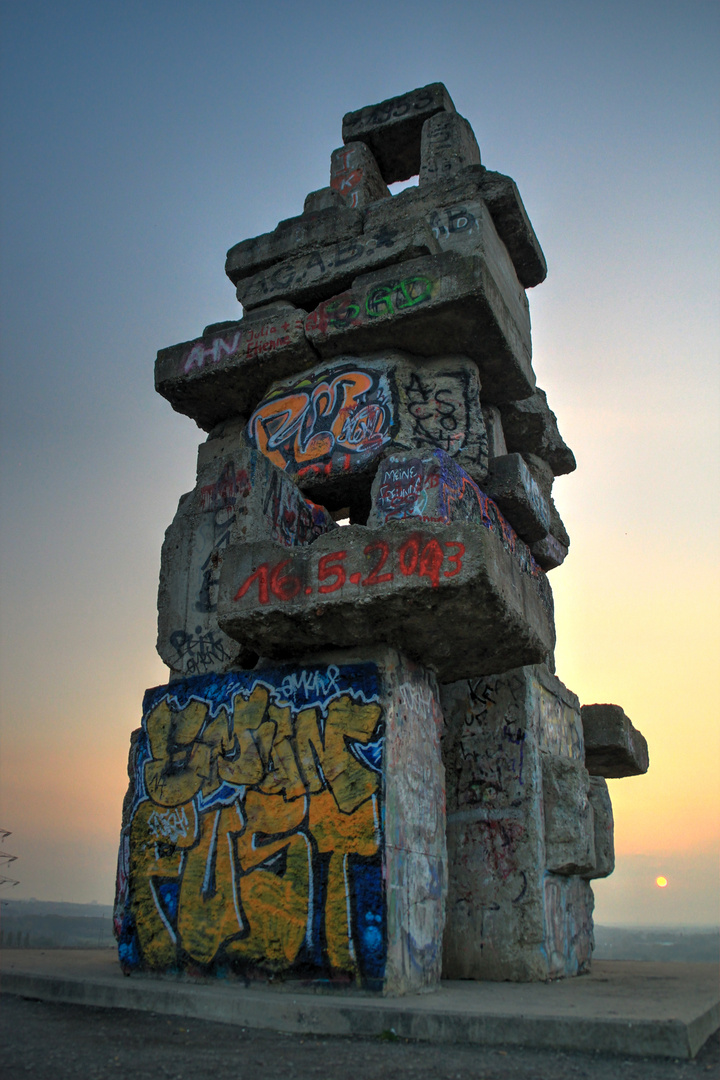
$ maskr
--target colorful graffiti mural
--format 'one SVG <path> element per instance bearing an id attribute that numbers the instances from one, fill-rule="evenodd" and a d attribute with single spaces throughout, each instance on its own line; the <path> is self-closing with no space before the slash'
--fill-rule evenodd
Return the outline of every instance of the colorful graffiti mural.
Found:
<path id="1" fill-rule="evenodd" d="M 249 443 L 268 457 L 274 464 L 298 476 L 309 463 L 326 462 L 334 469 L 351 470 L 362 466 L 388 442 L 396 411 L 388 375 L 383 370 L 346 364 L 324 366 L 320 374 L 310 373 L 293 382 L 282 385 L 259 405 L 251 417 L 246 431 Z"/>
<path id="2" fill-rule="evenodd" d="M 142 726 L 134 745 L 131 784 L 119 855 L 116 914 L 120 959 L 125 971 L 227 968 L 306 972 L 319 977 L 342 977 L 370 987 L 382 981 L 386 956 L 385 908 L 382 871 L 383 805 L 382 781 L 384 728 L 377 666 L 368 664 L 287 668 L 197 677 L 147 691 Z"/>
<path id="3" fill-rule="evenodd" d="M 320 304 L 305 320 L 305 329 L 311 337 L 314 331 L 324 335 L 329 329 L 343 329 L 352 325 L 362 325 L 367 320 L 371 321 L 384 316 L 390 317 L 423 304 L 432 299 L 439 283 L 425 275 L 414 275 L 399 279 L 394 279 L 372 286 L 368 289 L 349 290 Z"/>

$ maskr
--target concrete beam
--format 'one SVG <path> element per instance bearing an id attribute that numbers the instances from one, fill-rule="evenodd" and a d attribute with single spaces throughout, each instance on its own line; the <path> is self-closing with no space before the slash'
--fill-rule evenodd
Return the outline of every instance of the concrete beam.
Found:
<path id="1" fill-rule="evenodd" d="M 433 83 L 400 96 L 345 114 L 342 127 L 343 143 L 362 141 L 370 147 L 378 163 L 382 176 L 386 183 L 403 180 L 418 174 L 421 162 L 421 136 L 423 125 L 428 118 L 441 111 L 454 112 L 454 105 L 447 90 L 442 83 Z"/>
<path id="2" fill-rule="evenodd" d="M 456 353 L 466 355 L 478 364 L 485 396 L 492 401 L 510 401 L 533 392 L 535 380 L 532 372 L 529 316 L 509 309 L 497 284 L 498 272 L 488 249 L 485 256 L 462 257 L 450 252 L 438 256 L 415 259 L 387 270 L 359 276 L 348 290 L 319 305 L 306 319 L 306 333 L 311 343 L 323 357 L 350 352 L 357 354 L 374 352 L 384 348 L 400 348 L 422 356 Z"/>
<path id="3" fill-rule="evenodd" d="M 231 637 L 251 643 L 262 656 L 287 657 L 333 645 L 344 648 L 391 642 L 412 658 L 418 657 L 444 681 L 540 660 L 555 647 L 552 598 L 544 573 L 525 559 L 526 545 L 479 524 L 419 525 L 411 519 L 373 530 L 349 525 L 336 537 L 321 537 L 307 549 L 289 551 L 268 543 L 233 546 L 227 551 L 221 572 L 218 617 L 221 628 Z"/>
<path id="4" fill-rule="evenodd" d="M 609 704 L 593 704 L 582 706 L 582 719 L 585 735 L 586 765 L 591 775 L 612 778 L 645 774 L 650 767 L 647 742 L 641 732 L 635 728 L 620 706 Z"/>

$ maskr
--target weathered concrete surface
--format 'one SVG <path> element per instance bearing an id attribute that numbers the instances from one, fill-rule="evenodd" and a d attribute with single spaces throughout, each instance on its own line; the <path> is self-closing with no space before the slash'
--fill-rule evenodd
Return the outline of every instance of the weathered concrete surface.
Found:
<path id="1" fill-rule="evenodd" d="M 443 981 L 438 993 L 409 995 L 399 999 L 362 996 L 337 989 L 321 994 L 280 983 L 246 986 L 235 980 L 123 977 L 111 949 L 96 950 L 10 950 L 2 954 L 3 993 L 41 1000 L 145 1011 L 152 1014 L 215 1021 L 246 1029 L 330 1036 L 381 1037 L 392 1031 L 399 1038 L 439 1044 L 546 1048 L 564 1051 L 580 1050 L 602 1056 L 575 1064 L 595 1075 L 606 1055 L 619 1054 L 652 1059 L 642 1078 L 674 1077 L 663 1058 L 692 1059 L 718 1027 L 717 974 L 712 964 L 669 964 L 611 961 L 595 962 L 592 973 L 578 980 L 526 984 Z M 547 1062 L 524 1063 L 518 1078 L 537 1075 Z M 617 1075 L 618 1059 L 612 1059 L 603 1077 Z M 512 1059 L 507 1057 L 496 1063 L 504 1075 Z M 412 1046 L 413 1063 L 423 1048 Z M 629 1063 L 634 1077 L 641 1062 Z M 555 1068 L 567 1068 L 567 1061 L 560 1060 Z M 357 1058 L 357 1046 L 351 1043 L 353 1055 Z"/>
<path id="2" fill-rule="evenodd" d="M 590 776 L 589 799 L 593 812 L 594 832 L 595 863 L 592 873 L 583 875 L 591 879 L 607 877 L 613 872 L 615 865 L 614 836 L 614 819 L 611 801 L 607 784 L 603 777 Z"/>
<path id="3" fill-rule="evenodd" d="M 594 843 L 594 824 L 593 809 L 589 800 L 590 778 L 582 763 L 558 755 L 542 754 L 542 782 L 545 836 L 545 861 L 546 869 L 556 874 L 569 875 L 591 875 L 596 865 L 596 855 Z"/>
<path id="4" fill-rule="evenodd" d="M 554 867 L 574 871 L 580 863 L 592 877 L 597 867 L 586 865 L 594 839 L 592 815 L 588 801 L 589 778 L 583 767 L 584 748 L 579 701 L 543 664 L 442 686 L 442 703 L 447 728 L 443 741 L 447 804 L 449 883 L 443 971 L 446 977 L 522 981 L 564 977 L 588 970 L 592 946 L 592 892 L 579 876 L 547 872 Z M 578 832 L 571 818 L 580 808 L 587 826 Z M 568 792 L 565 774 L 571 774 Z"/>
<path id="5" fill-rule="evenodd" d="M 218 627 L 216 615 L 217 584 L 225 550 L 229 543 L 268 539 L 287 547 L 310 543 L 322 533 L 338 527 L 324 508 L 304 499 L 294 483 L 264 456 L 246 447 L 242 421 L 227 423 L 224 435 L 200 445 L 196 488 L 181 497 L 175 517 L 166 532 L 162 550 L 158 602 L 158 653 L 173 675 L 194 675 L 225 671 L 234 665 L 254 664 L 256 657 L 246 657 L 242 644 L 228 638 Z"/>
<path id="6" fill-rule="evenodd" d="M 510 401 L 533 392 L 534 376 L 530 361 L 530 322 L 515 317 L 507 307 L 493 275 L 491 263 L 481 256 L 465 257 L 449 252 L 436 256 L 416 259 L 354 279 L 352 288 L 319 305 L 306 319 L 306 336 L 324 358 L 348 352 L 367 353 L 386 348 L 399 348 L 418 355 L 464 354 L 478 363 L 485 396 L 492 401 Z"/>
<path id="7" fill-rule="evenodd" d="M 134 745 L 118 866 L 115 918 L 120 964 L 125 972 L 195 970 L 215 977 L 235 973 L 347 983 L 393 995 L 435 988 L 439 982 L 446 882 L 445 828 L 440 734 L 443 723 L 435 677 L 392 650 L 375 648 L 372 653 L 315 655 L 310 663 L 186 679 L 146 691 L 141 732 Z"/>
<path id="8" fill-rule="evenodd" d="M 377 270 L 421 256 L 435 254 L 441 250 L 427 222 L 416 219 L 408 223 L 400 221 L 393 227 L 386 227 L 327 246 L 320 246 L 279 262 L 266 270 L 244 278 L 238 282 L 236 289 L 238 299 L 247 310 L 272 301 L 281 299 L 299 305 L 311 308 L 351 285 L 358 275 Z"/>
<path id="9" fill-rule="evenodd" d="M 612 778 L 644 774 L 649 768 L 648 746 L 644 736 L 633 725 L 620 706 L 609 704 L 594 704 L 582 706 L 582 718 L 585 742 L 586 766 L 591 775 Z"/>
<path id="10" fill-rule="evenodd" d="M 520 454 L 514 453 L 492 458 L 490 462 L 488 474 L 485 484 L 485 491 L 497 505 L 521 538 L 531 545 L 546 536 L 550 528 L 550 509 L 539 488 Z"/>
<path id="11" fill-rule="evenodd" d="M 202 428 L 209 431 L 220 422 L 250 412 L 271 383 L 312 365 L 318 357 L 305 337 L 304 326 L 306 312 L 284 302 L 253 313 L 236 322 L 206 328 L 203 337 L 159 350 L 155 366 L 155 389 L 179 412 L 192 418 Z"/>
<path id="12" fill-rule="evenodd" d="M 249 444 L 265 453 L 274 464 L 286 471 L 311 498 L 336 510 L 349 505 L 362 525 L 367 519 L 370 484 L 380 456 L 394 448 L 421 451 L 437 447 L 449 453 L 480 482 L 487 473 L 487 449 L 480 400 L 480 386 L 476 364 L 462 357 L 414 358 L 398 351 L 360 358 L 347 356 L 323 362 L 284 383 L 274 384 L 248 420 L 247 437 Z"/>
<path id="13" fill-rule="evenodd" d="M 351 142 L 331 153 L 330 187 L 340 193 L 346 205 L 355 208 L 362 208 L 379 198 L 390 198 L 390 193 L 381 175 L 376 161 L 368 146 L 362 142 Z"/>
<path id="14" fill-rule="evenodd" d="M 443 83 L 433 83 L 398 97 L 348 113 L 343 117 L 342 136 L 345 144 L 360 140 L 372 150 L 386 184 L 407 179 L 419 172 L 421 161 L 421 135 L 424 122 L 439 111 L 455 112 L 452 100 Z"/>
<path id="15" fill-rule="evenodd" d="M 227 550 L 221 573 L 218 613 L 220 627 L 230 636 L 252 644 L 261 655 L 287 658 L 316 648 L 392 644 L 436 672 L 442 681 L 491 670 L 505 670 L 525 658 L 530 662 L 543 658 L 555 646 L 551 595 L 544 573 L 522 558 L 527 548 L 518 540 L 513 551 L 509 534 L 504 536 L 487 526 L 455 523 L 452 528 L 415 523 L 411 518 L 375 530 L 348 525 L 337 538 L 321 537 L 307 549 L 286 550 L 269 543 L 237 545 Z"/>
<path id="16" fill-rule="evenodd" d="M 274 231 L 244 240 L 231 247 L 227 253 L 225 271 L 234 285 L 241 279 L 260 272 L 285 259 L 316 248 L 348 241 L 362 232 L 363 216 L 361 212 L 345 205 L 334 205 L 332 199 L 326 208 L 309 212 L 299 216 L 281 221 Z"/>
<path id="17" fill-rule="evenodd" d="M 502 420 L 499 408 L 491 404 L 484 403 L 482 407 L 485 424 L 488 440 L 488 453 L 490 459 L 503 456 L 507 454 L 507 447 L 502 426 Z"/>
<path id="18" fill-rule="evenodd" d="M 419 173 L 419 185 L 435 182 L 443 178 L 454 175 L 467 165 L 481 165 L 480 152 L 475 135 L 469 122 L 457 113 L 439 112 L 424 122 L 421 135 L 421 161 Z"/>
<path id="19" fill-rule="evenodd" d="M 537 285 L 545 279 L 547 272 L 544 256 L 515 184 L 511 178 L 486 169 L 481 165 L 468 165 L 453 176 L 442 180 L 407 189 L 392 198 L 392 202 L 381 201 L 368 207 L 365 216 L 366 228 L 390 223 L 400 217 L 425 216 L 439 210 L 461 210 L 466 203 L 480 200 L 487 206 L 499 236 L 507 250 L 520 283 L 525 289 Z"/>
<path id="20" fill-rule="evenodd" d="M 308 194 L 305 198 L 304 202 L 303 215 L 315 213 L 329 209 L 333 209 L 346 206 L 345 200 L 338 190 L 329 186 L 317 190 Z"/>
<path id="21" fill-rule="evenodd" d="M 507 401 L 500 403 L 505 439 L 509 451 L 536 455 L 549 464 L 556 476 L 574 471 L 576 467 L 574 455 L 560 435 L 555 414 L 548 408 L 546 393 L 537 387 L 532 395 L 513 402 Z"/>
<path id="22" fill-rule="evenodd" d="M 533 556 L 546 573 L 563 564 L 568 552 L 568 547 L 560 542 L 555 536 L 550 534 L 530 545 Z"/>

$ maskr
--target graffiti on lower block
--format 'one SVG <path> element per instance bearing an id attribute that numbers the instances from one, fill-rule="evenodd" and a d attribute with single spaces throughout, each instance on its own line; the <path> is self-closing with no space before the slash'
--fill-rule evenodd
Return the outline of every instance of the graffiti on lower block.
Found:
<path id="1" fill-rule="evenodd" d="M 342 330 L 352 326 L 366 325 L 383 316 L 392 317 L 422 305 L 431 299 L 437 290 L 439 282 L 425 275 L 414 275 L 399 279 L 393 279 L 373 286 L 366 290 L 350 290 L 321 303 L 305 320 L 306 332 L 325 334 L 331 329 Z"/>
<path id="2" fill-rule="evenodd" d="M 134 750 L 133 804 L 121 839 L 116 902 L 120 958 L 124 968 L 291 971 L 350 978 L 366 986 L 378 985 L 384 975 L 386 939 L 382 862 L 383 810 L 382 780 L 384 733 L 376 667 L 371 663 L 200 676 L 146 692 L 142 728 Z"/>

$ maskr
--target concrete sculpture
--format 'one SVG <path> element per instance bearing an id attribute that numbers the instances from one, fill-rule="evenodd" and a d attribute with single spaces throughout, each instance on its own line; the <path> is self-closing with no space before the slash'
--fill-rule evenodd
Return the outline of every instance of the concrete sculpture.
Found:
<path id="1" fill-rule="evenodd" d="M 182 498 L 162 549 L 157 650 L 169 669 L 168 684 L 146 691 L 141 728 L 133 733 L 118 866 L 116 927 L 123 970 L 299 978 L 397 994 L 435 986 L 444 977 L 525 980 L 563 977 L 587 970 L 593 947 L 591 879 L 610 874 L 614 864 L 612 811 L 605 778 L 646 771 L 648 747 L 618 705 L 584 705 L 554 676 L 554 608 L 547 574 L 566 557 L 570 540 L 552 499 L 553 478 L 576 467 L 532 370 L 528 289 L 544 281 L 546 262 L 513 180 L 483 167 L 475 136 L 440 83 L 344 116 L 341 147 L 331 153 L 329 186 L 307 196 L 302 214 L 229 249 L 225 268 L 244 310 L 240 320 L 208 326 L 199 338 L 158 352 L 155 389 L 209 434 L 199 449 L 196 486 Z M 418 174 L 419 183 L 392 197 L 386 185 Z"/>

